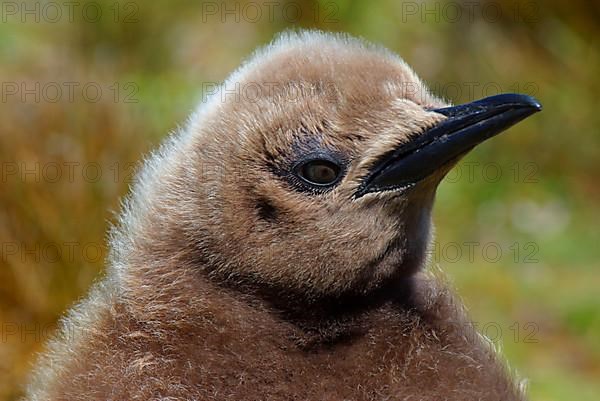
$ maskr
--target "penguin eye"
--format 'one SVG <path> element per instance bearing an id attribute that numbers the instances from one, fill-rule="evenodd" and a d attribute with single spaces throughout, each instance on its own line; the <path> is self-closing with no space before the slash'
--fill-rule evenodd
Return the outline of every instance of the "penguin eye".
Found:
<path id="1" fill-rule="evenodd" d="M 331 186 L 339 181 L 342 170 L 340 166 L 330 160 L 322 159 L 313 159 L 300 164 L 296 169 L 296 173 L 304 182 L 317 187 L 326 187 Z"/>

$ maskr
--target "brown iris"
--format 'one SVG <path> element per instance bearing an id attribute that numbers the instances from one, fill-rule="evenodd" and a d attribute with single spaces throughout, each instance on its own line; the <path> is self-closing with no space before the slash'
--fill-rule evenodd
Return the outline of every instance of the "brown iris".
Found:
<path id="1" fill-rule="evenodd" d="M 303 164 L 299 170 L 299 174 L 304 180 L 313 185 L 320 186 L 326 186 L 334 184 L 338 180 L 341 170 L 339 166 L 328 160 L 312 160 Z"/>

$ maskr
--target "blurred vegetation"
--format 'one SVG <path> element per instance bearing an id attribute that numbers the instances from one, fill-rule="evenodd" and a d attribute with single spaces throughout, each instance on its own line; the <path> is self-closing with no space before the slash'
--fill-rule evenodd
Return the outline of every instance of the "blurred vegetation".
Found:
<path id="1" fill-rule="evenodd" d="M 506 90 L 534 94 L 544 106 L 544 111 L 480 147 L 456 168 L 440 188 L 436 208 L 437 237 L 432 260 L 446 270 L 468 305 L 479 328 L 501 347 L 514 368 L 527 377 L 532 400 L 597 400 L 600 393 L 600 286 L 599 173 L 600 14 L 598 2 L 571 1 L 475 2 L 429 1 L 310 1 L 272 2 L 270 7 L 258 2 L 203 2 L 196 1 L 142 2 L 105 0 L 76 3 L 71 17 L 62 2 L 0 2 L 0 80 L 3 86 L 0 110 L 0 241 L 3 250 L 0 265 L 0 400 L 16 400 L 34 357 L 64 311 L 85 292 L 102 271 L 107 223 L 113 220 L 136 162 L 188 116 L 202 95 L 203 83 L 222 81 L 255 47 L 268 41 L 280 29 L 310 27 L 359 35 L 399 52 L 430 85 L 436 93 L 458 103 Z M 63 90 L 57 99 L 52 83 Z M 77 83 L 70 98 L 68 89 L 71 82 Z M 62 9 L 62 17 L 57 16 L 52 4 Z M 98 99 L 93 90 L 99 86 L 102 92 Z M 38 11 L 26 15 L 24 7 Z"/>

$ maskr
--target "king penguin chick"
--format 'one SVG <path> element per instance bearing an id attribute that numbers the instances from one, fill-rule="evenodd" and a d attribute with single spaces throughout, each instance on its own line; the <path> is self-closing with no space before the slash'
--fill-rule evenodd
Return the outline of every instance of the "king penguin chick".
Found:
<path id="1" fill-rule="evenodd" d="M 253 57 L 229 77 L 220 90 L 204 101 L 183 129 L 172 137 L 145 162 L 116 226 L 111 232 L 107 275 L 63 321 L 62 330 L 39 361 L 27 392 L 26 400 L 436 400 L 523 400 L 522 389 L 490 344 L 475 331 L 443 279 L 424 268 L 431 238 L 431 212 L 437 185 L 456 161 L 473 147 L 542 108 L 532 97 L 514 94 L 498 95 L 461 106 L 450 106 L 429 93 L 415 73 L 394 53 L 351 37 L 317 32 L 285 33 Z"/>

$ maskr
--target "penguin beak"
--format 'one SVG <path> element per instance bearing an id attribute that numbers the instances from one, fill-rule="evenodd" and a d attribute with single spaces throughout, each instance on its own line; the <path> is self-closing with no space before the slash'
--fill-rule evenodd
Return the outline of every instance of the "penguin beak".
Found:
<path id="1" fill-rule="evenodd" d="M 401 146 L 386 153 L 375 163 L 354 196 L 359 197 L 367 193 L 394 190 L 402 190 L 410 187 L 452 162 L 457 160 L 477 145 L 498 134 L 520 121 L 542 109 L 540 103 L 531 96 L 516 94 L 501 94 L 458 106 L 429 110 L 448 117 L 436 125 Z"/>

